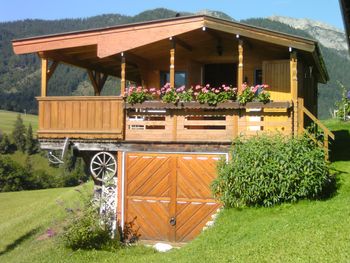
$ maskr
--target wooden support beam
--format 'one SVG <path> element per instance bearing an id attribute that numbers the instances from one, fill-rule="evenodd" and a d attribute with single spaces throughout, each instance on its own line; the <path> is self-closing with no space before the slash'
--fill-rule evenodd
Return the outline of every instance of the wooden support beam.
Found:
<path id="1" fill-rule="evenodd" d="M 242 85 L 244 80 L 243 65 L 243 40 L 239 39 L 238 42 L 238 62 L 237 79 L 237 83 L 238 93 L 241 94 L 242 92 Z"/>
<path id="2" fill-rule="evenodd" d="M 175 38 L 174 38 L 177 44 L 185 49 L 189 51 L 192 51 L 193 49 L 193 47 L 192 46 L 188 44 L 184 41 L 177 37 Z"/>
<path id="3" fill-rule="evenodd" d="M 299 110 L 298 109 L 299 105 L 298 104 L 298 90 L 297 69 L 297 55 L 295 51 L 290 52 L 290 85 L 291 93 L 293 104 L 293 134 L 296 135 L 298 134 L 301 128 L 300 123 L 301 118 L 304 118 L 303 113 L 303 111 Z"/>
<path id="4" fill-rule="evenodd" d="M 172 46 L 170 50 L 170 70 L 169 72 L 170 78 L 169 77 L 170 85 L 173 88 L 175 88 L 175 42 L 173 38 L 172 41 Z"/>
<path id="5" fill-rule="evenodd" d="M 95 72 L 91 71 L 92 70 L 87 70 L 88 74 L 90 80 L 92 85 L 93 85 L 94 91 L 95 96 L 100 96 L 99 84 L 98 83 L 95 76 Z"/>
<path id="6" fill-rule="evenodd" d="M 121 65 L 121 83 L 120 92 L 121 96 L 125 96 L 124 95 L 126 88 L 126 63 L 124 55 L 122 58 Z"/>
<path id="7" fill-rule="evenodd" d="M 109 69 L 105 68 L 102 64 L 96 65 L 91 64 L 93 63 L 83 62 L 78 59 L 79 58 L 64 56 L 66 55 L 55 53 L 57 52 L 40 52 L 39 55 L 42 58 L 46 58 L 50 59 L 54 61 L 59 61 L 60 63 L 64 63 L 70 65 L 76 66 L 87 70 L 102 72 L 108 74 L 108 75 L 117 76 L 117 74 Z"/>
<path id="8" fill-rule="evenodd" d="M 95 96 L 100 96 L 101 92 L 108 77 L 108 74 L 104 74 L 99 72 L 88 70 L 87 70 L 89 78 L 93 86 L 95 94 Z"/>
<path id="9" fill-rule="evenodd" d="M 49 80 L 52 76 L 57 67 L 59 63 L 58 61 L 53 61 L 53 62 L 47 72 L 47 81 L 49 81 Z"/>
<path id="10" fill-rule="evenodd" d="M 48 59 L 46 58 L 41 58 L 42 67 L 41 74 L 41 97 L 46 97 L 47 95 L 47 89 L 48 79 L 47 75 L 48 71 Z"/>

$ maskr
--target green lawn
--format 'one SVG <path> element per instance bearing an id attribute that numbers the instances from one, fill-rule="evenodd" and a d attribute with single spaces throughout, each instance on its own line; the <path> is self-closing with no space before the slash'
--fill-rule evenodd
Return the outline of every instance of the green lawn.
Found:
<path id="1" fill-rule="evenodd" d="M 57 237 L 43 240 L 37 240 L 49 226 L 58 226 L 65 213 L 56 203 L 56 199 L 76 201 L 78 193 L 71 188 L 0 194 L 0 262 L 130 262 L 302 262 L 350 262 L 350 158 L 338 154 L 332 167 L 338 171 L 339 187 L 336 195 L 331 199 L 320 201 L 303 201 L 296 204 L 287 204 L 270 208 L 228 209 L 223 211 L 219 217 L 214 227 L 201 234 L 197 239 L 180 249 L 176 249 L 167 253 L 156 253 L 152 249 L 139 246 L 121 250 L 115 253 L 100 251 L 72 251 L 63 247 Z M 335 121 L 327 121 L 326 124 L 340 136 L 338 142 L 332 146 L 346 145 L 350 131 L 350 123 L 342 124 Z"/>
<path id="2" fill-rule="evenodd" d="M 8 134 L 12 133 L 13 127 L 16 120 L 18 114 L 17 112 L 13 112 L 0 110 L 0 129 L 3 133 L 7 133 Z M 34 133 L 36 133 L 38 126 L 38 116 L 29 114 L 24 115 L 26 114 L 21 113 L 21 116 L 23 120 L 26 127 L 28 127 L 29 123 L 31 124 L 33 129 Z"/>

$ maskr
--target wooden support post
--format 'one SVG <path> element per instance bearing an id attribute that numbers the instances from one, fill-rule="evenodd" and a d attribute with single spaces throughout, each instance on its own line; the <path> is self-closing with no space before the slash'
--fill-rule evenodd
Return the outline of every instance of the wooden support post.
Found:
<path id="1" fill-rule="evenodd" d="M 304 100 L 303 98 L 298 98 L 298 104 L 297 102 L 298 112 L 298 134 L 301 135 L 304 131 Z"/>
<path id="2" fill-rule="evenodd" d="M 237 79 L 237 83 L 238 93 L 241 94 L 242 92 L 242 86 L 244 77 L 243 74 L 243 40 L 240 39 L 238 42 L 238 64 Z"/>
<path id="3" fill-rule="evenodd" d="M 124 95 L 126 88 L 126 63 L 125 58 L 126 57 L 122 56 L 121 65 L 121 80 L 120 95 L 123 96 L 124 96 Z"/>
<path id="4" fill-rule="evenodd" d="M 291 93 L 293 104 L 293 135 L 297 135 L 299 128 L 299 121 L 300 117 L 299 115 L 300 111 L 298 111 L 298 89 L 297 68 L 297 55 L 295 51 L 292 51 L 290 55 L 290 85 Z"/>
<path id="5" fill-rule="evenodd" d="M 42 65 L 41 80 L 41 97 L 46 97 L 47 95 L 47 88 L 48 80 L 47 76 L 48 70 L 48 59 L 46 58 L 41 58 Z"/>
<path id="6" fill-rule="evenodd" d="M 173 88 L 175 88 L 175 42 L 173 38 L 172 41 L 172 46 L 170 50 L 170 70 L 169 72 L 170 76 L 169 81 L 170 79 L 170 86 Z"/>

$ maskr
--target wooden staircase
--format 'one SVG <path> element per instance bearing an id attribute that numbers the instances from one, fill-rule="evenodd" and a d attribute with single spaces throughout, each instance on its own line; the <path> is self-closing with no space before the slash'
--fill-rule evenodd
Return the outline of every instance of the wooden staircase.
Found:
<path id="1" fill-rule="evenodd" d="M 335 141 L 335 135 L 316 117 L 306 108 L 304 107 L 302 98 L 298 100 L 299 122 L 298 120 L 299 125 L 298 132 L 300 134 L 304 133 L 317 144 L 324 149 L 325 153 L 325 158 L 328 162 L 329 158 L 329 138 Z M 307 128 L 305 128 L 305 116 L 310 120 L 310 125 L 306 125 Z"/>

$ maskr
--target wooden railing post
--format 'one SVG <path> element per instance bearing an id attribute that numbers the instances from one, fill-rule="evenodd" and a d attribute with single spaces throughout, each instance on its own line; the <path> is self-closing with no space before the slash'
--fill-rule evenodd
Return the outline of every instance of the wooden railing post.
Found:
<path id="1" fill-rule="evenodd" d="M 244 74 L 243 69 L 243 40 L 239 39 L 238 44 L 238 62 L 237 79 L 237 83 L 238 93 L 240 94 L 242 91 L 242 86 L 244 77 L 243 74 Z"/>
<path id="2" fill-rule="evenodd" d="M 324 132 L 324 146 L 325 156 L 325 160 L 328 161 L 329 159 L 329 138 L 328 140 L 329 135 L 325 130 Z"/>
<path id="3" fill-rule="evenodd" d="M 126 88 L 126 63 L 125 58 L 126 57 L 122 56 L 121 63 L 121 82 L 120 95 L 123 96 L 124 96 L 124 95 Z"/>
<path id="4" fill-rule="evenodd" d="M 46 58 L 41 58 L 42 67 L 41 74 L 41 97 L 45 97 L 47 96 L 47 92 L 48 76 L 48 59 Z"/>

